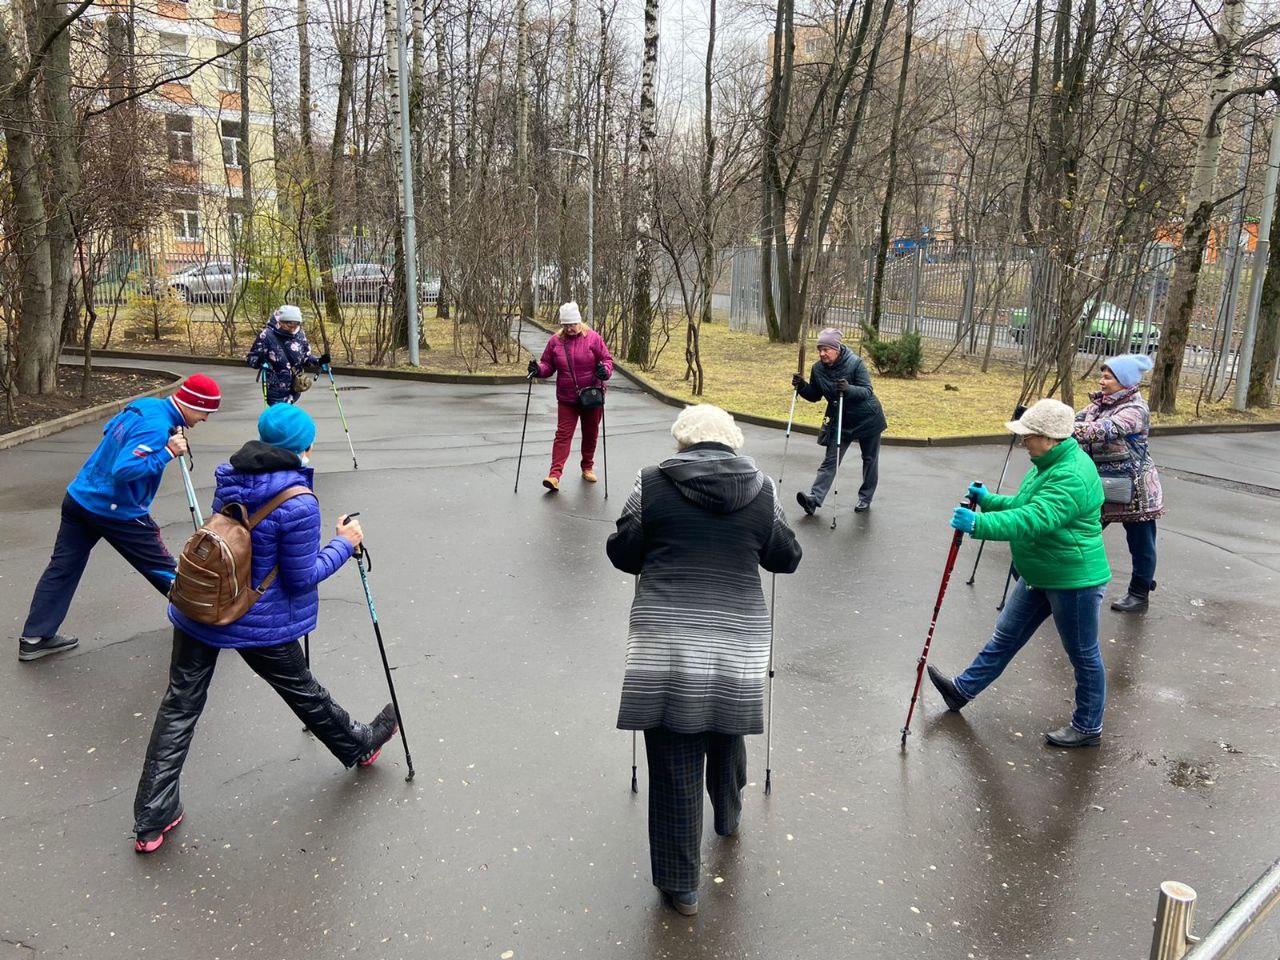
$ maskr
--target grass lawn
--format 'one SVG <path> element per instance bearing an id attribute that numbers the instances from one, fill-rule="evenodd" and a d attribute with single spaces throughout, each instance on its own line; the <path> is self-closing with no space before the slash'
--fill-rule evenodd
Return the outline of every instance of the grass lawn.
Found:
<path id="1" fill-rule="evenodd" d="M 924 372 L 914 381 L 880 376 L 871 368 L 873 386 L 885 409 L 890 437 L 919 438 L 1002 432 L 1022 390 L 1022 366 L 1006 361 L 993 361 L 987 374 L 981 374 L 979 361 L 953 356 L 939 373 Z M 705 379 L 703 401 L 714 403 L 729 410 L 787 420 L 792 394 L 790 378 L 796 367 L 798 348 L 795 344 L 772 344 L 762 335 L 730 331 L 725 323 L 717 322 L 702 328 L 700 340 Z M 1184 376 L 1176 415 L 1152 417 L 1156 424 L 1280 421 L 1280 409 L 1240 414 L 1230 409 L 1229 402 L 1201 405 L 1201 418 L 1194 416 L 1201 380 Z M 676 396 L 690 396 L 685 370 L 683 338 L 674 335 L 653 371 L 642 374 L 650 383 Z M 825 403 L 810 404 L 801 399 L 796 406 L 796 423 L 819 425 Z M 1087 403 L 1087 393 L 1096 389 L 1096 372 L 1085 381 L 1077 381 L 1076 408 Z M 931 371 L 946 353 L 926 341 L 924 371 Z M 816 359 L 815 345 L 811 342 L 806 353 L 806 371 Z"/>

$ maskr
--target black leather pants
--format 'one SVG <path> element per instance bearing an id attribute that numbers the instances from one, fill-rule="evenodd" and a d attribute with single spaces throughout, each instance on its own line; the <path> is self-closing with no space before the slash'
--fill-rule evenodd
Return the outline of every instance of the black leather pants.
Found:
<path id="1" fill-rule="evenodd" d="M 135 830 L 139 835 L 159 830 L 173 822 L 182 810 L 179 781 L 198 719 L 203 711 L 220 648 L 205 644 L 175 627 L 169 684 L 155 720 L 135 800 Z M 296 641 L 277 646 L 239 649 L 239 653 L 253 671 L 269 683 L 304 724 L 345 766 L 352 767 L 369 746 L 370 736 L 368 725 L 355 721 L 314 678 L 305 663 L 300 643 Z"/>

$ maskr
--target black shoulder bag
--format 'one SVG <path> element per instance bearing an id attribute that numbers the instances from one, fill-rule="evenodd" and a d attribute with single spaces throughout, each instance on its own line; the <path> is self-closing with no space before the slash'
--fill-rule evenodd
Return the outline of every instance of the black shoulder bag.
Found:
<path id="1" fill-rule="evenodd" d="M 605 406 L 605 392 L 603 386 L 591 386 L 584 388 L 579 387 L 568 347 L 568 338 L 564 338 L 562 343 L 566 358 L 566 363 L 575 387 L 579 406 L 585 409 L 593 409 Z"/>

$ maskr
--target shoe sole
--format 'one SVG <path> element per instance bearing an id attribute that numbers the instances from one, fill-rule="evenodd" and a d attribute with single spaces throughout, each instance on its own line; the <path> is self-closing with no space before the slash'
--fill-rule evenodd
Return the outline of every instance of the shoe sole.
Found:
<path id="1" fill-rule="evenodd" d="M 553 484 L 546 480 L 541 483 L 546 489 L 552 492 L 558 492 L 558 486 Z"/>
<path id="2" fill-rule="evenodd" d="M 594 483 L 598 482 L 598 477 L 594 476 L 589 477 L 584 474 L 582 478 L 585 482 Z"/>
<path id="3" fill-rule="evenodd" d="M 166 834 L 180 824 L 184 818 L 184 814 L 179 814 L 177 818 L 167 826 L 163 828 L 159 836 L 150 841 L 143 841 L 139 839 L 135 839 L 135 852 L 139 854 L 148 854 L 156 851 L 164 844 Z"/>
<path id="4" fill-rule="evenodd" d="M 383 747 L 379 747 L 372 755 L 365 759 L 357 761 L 357 766 L 361 768 L 365 768 L 374 764 L 381 754 Z M 398 731 L 398 725 L 392 731 L 388 741 L 395 736 Z"/>
<path id="5" fill-rule="evenodd" d="M 25 652 L 20 649 L 19 654 L 19 660 L 25 662 L 37 660 L 47 656 L 69 651 L 78 647 L 78 642 L 65 645 L 50 649 L 42 649 L 32 652 Z"/>
<path id="6" fill-rule="evenodd" d="M 699 905 L 697 901 L 692 904 L 684 904 L 680 902 L 672 895 L 664 891 L 664 896 L 670 905 L 680 914 L 684 916 L 694 916 L 698 915 Z"/>
<path id="7" fill-rule="evenodd" d="M 1053 739 L 1046 736 L 1045 741 L 1047 745 L 1062 749 L 1086 748 L 1099 747 L 1101 742 L 1100 737 L 1082 741 L 1068 743 Z"/>

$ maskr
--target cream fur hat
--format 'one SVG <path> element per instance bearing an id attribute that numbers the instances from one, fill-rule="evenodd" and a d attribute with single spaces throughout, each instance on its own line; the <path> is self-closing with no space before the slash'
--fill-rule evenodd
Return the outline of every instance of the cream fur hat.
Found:
<path id="1" fill-rule="evenodd" d="M 744 445 L 744 436 L 730 414 L 721 408 L 710 404 L 699 404 L 685 407 L 676 419 L 670 431 L 677 444 L 678 449 L 682 450 L 699 443 L 714 442 L 728 446 L 736 451 Z"/>
<path id="2" fill-rule="evenodd" d="M 1039 400 L 1025 411 L 1019 420 L 1006 422 L 1006 428 L 1016 434 L 1024 436 L 1034 434 L 1060 440 L 1070 437 L 1074 433 L 1075 413 L 1071 407 L 1061 401 L 1049 398 Z"/>
<path id="3" fill-rule="evenodd" d="M 572 301 L 561 305 L 559 309 L 559 324 L 566 325 L 580 323 L 582 320 L 580 309 L 576 302 Z"/>

